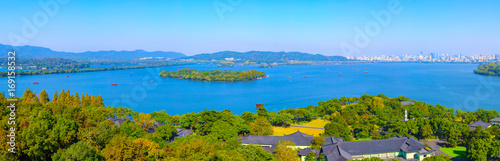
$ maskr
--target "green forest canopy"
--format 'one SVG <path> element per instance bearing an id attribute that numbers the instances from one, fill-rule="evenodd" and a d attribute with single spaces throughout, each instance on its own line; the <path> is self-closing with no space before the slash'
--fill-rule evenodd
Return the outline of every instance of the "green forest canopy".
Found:
<path id="1" fill-rule="evenodd" d="M 483 75 L 494 76 L 500 76 L 500 62 L 493 62 L 489 63 L 484 63 L 479 65 L 477 69 L 474 70 L 474 73 Z"/>
<path id="2" fill-rule="evenodd" d="M 251 134 L 269 135 L 270 125 L 279 125 L 285 122 L 307 122 L 319 117 L 331 121 L 325 127 L 324 136 L 343 137 L 347 142 L 359 138 L 381 139 L 397 135 L 414 137 L 418 139 L 435 138 L 448 141 L 449 146 L 463 145 L 467 147 L 467 157 L 472 160 L 486 160 L 486 157 L 498 155 L 500 142 L 497 137 L 500 133 L 498 127 L 494 126 L 484 131 L 480 128 L 474 131 L 469 130 L 467 124 L 480 120 L 486 121 L 499 115 L 497 111 L 480 109 L 475 112 L 456 110 L 439 105 L 432 105 L 417 101 L 410 105 L 404 106 L 399 102 L 410 99 L 405 97 L 388 98 L 384 95 L 364 95 L 360 97 L 346 97 L 319 102 L 317 106 L 311 106 L 269 112 L 263 107 L 259 108 L 256 113 L 245 112 L 237 116 L 227 109 L 222 111 L 206 110 L 197 113 L 193 112 L 180 115 L 169 115 L 165 110 L 149 113 L 139 113 L 125 107 L 105 107 L 101 96 L 80 95 L 66 90 L 54 94 L 51 101 L 44 90 L 37 94 L 27 88 L 17 104 L 15 120 L 17 124 L 9 125 L 10 112 L 8 108 L 4 108 L 0 122 L 0 135 L 7 136 L 10 127 L 16 128 L 16 153 L 7 152 L 8 144 L 1 144 L 0 160 L 195 160 L 278 160 L 289 157 L 272 154 L 257 146 L 241 146 L 237 139 L 240 135 Z M 169 144 L 176 126 L 192 130 L 197 134 L 178 138 Z M 117 126 L 108 118 L 124 118 L 131 117 L 133 121 L 127 121 Z M 2 93 L 0 97 L 0 105 L 7 107 L 9 103 Z M 408 109 L 409 121 L 403 123 L 404 109 Z M 167 124 L 157 128 L 153 125 L 154 121 Z M 156 133 L 147 133 L 148 128 L 156 128 Z M 7 137 L 0 137 L 3 143 L 9 142 Z M 297 153 L 290 153 L 293 157 Z"/>
<path id="3" fill-rule="evenodd" d="M 160 76 L 170 78 L 178 78 L 182 79 L 202 81 L 215 82 L 228 82 L 245 81 L 254 80 L 261 77 L 266 73 L 254 70 L 242 71 L 222 70 L 200 71 L 195 69 L 185 68 L 177 71 L 167 71 L 163 70 L 160 74 Z"/>

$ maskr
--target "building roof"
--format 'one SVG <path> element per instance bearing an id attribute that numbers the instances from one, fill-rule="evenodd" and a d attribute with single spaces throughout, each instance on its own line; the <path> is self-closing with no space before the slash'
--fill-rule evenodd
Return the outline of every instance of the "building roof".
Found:
<path id="1" fill-rule="evenodd" d="M 490 122 L 500 122 L 500 117 L 496 117 L 492 119 L 491 118 Z"/>
<path id="2" fill-rule="evenodd" d="M 313 135 L 308 135 L 303 133 L 299 131 L 296 132 L 288 135 L 284 135 L 283 140 L 293 141 L 296 145 L 310 145 L 312 140 L 313 140 Z"/>
<path id="3" fill-rule="evenodd" d="M 111 120 L 115 125 L 119 126 L 123 123 L 127 121 L 129 119 L 115 118 L 109 118 L 109 120 Z"/>
<path id="4" fill-rule="evenodd" d="M 300 149 L 299 153 L 297 153 L 301 156 L 305 156 L 309 154 L 311 152 L 313 152 L 315 155 L 315 157 L 319 157 L 320 150 L 313 149 L 309 148 L 304 148 L 306 149 Z"/>
<path id="5" fill-rule="evenodd" d="M 414 102 L 410 101 L 402 101 L 401 104 L 407 106 L 405 105 L 414 104 Z"/>
<path id="6" fill-rule="evenodd" d="M 331 137 L 323 137 L 325 138 L 325 142 L 324 145 L 335 144 L 339 142 L 343 142 L 345 141 L 341 138 Z"/>
<path id="7" fill-rule="evenodd" d="M 469 123 L 470 130 L 475 130 L 477 126 L 482 126 L 483 131 L 484 130 L 492 125 L 492 123 L 486 123 L 481 120 L 474 122 L 470 124 Z"/>
<path id="8" fill-rule="evenodd" d="M 271 136 L 251 135 L 245 136 L 241 139 L 239 140 L 243 143 L 248 144 L 254 143 L 252 144 L 271 145 L 276 145 L 279 141 L 284 140 L 292 141 L 297 145 L 310 145 L 312 140 L 313 140 L 313 135 L 308 135 L 303 133 L 299 131 L 296 132 L 288 135 L 280 136 Z"/>
<path id="9" fill-rule="evenodd" d="M 396 152 L 403 151 L 408 153 L 413 152 L 424 154 L 429 154 L 435 151 L 428 151 L 424 148 L 427 147 L 414 139 L 409 137 L 393 137 L 389 139 L 366 141 L 341 142 L 334 144 L 323 146 L 323 152 L 326 156 L 329 161 L 344 161 L 348 159 L 352 160 L 352 155 L 375 154 L 381 153 Z"/>

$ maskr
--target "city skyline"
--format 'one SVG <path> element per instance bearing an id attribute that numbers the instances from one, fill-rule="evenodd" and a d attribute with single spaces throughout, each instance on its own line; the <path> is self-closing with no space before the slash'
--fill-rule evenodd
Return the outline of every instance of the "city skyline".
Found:
<path id="1" fill-rule="evenodd" d="M 349 57 L 407 54 L 418 54 L 421 50 L 425 53 L 443 53 L 471 55 L 477 54 L 492 55 L 500 53 L 500 49 L 496 45 L 496 37 L 500 37 L 500 22 L 492 21 L 498 13 L 495 8 L 500 2 L 477 3 L 465 1 L 381 1 L 371 2 L 337 1 L 333 2 L 327 1 L 304 2 L 298 1 L 233 1 L 217 0 L 192 2 L 172 1 L 147 3 L 143 2 L 125 1 L 118 3 L 94 1 L 66 1 L 47 0 L 45 1 L 10 1 L 0 2 L 4 6 L 17 6 L 5 9 L 6 14 L 1 15 L 0 29 L 0 43 L 10 45 L 26 45 L 46 47 L 56 51 L 75 52 L 106 50 L 120 50 L 173 51 L 189 55 L 227 51 L 245 52 L 250 51 L 293 51 L 326 55 L 339 55 Z M 27 32 L 30 28 L 37 31 Z"/>

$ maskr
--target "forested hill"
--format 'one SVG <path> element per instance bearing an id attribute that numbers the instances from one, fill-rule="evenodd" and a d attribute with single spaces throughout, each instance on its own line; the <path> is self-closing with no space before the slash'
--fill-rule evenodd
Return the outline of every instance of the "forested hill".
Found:
<path id="1" fill-rule="evenodd" d="M 181 53 L 175 52 L 168 52 L 158 51 L 150 52 L 142 50 L 128 51 L 92 51 L 80 53 L 68 52 L 64 52 L 54 51 L 48 48 L 32 46 L 13 46 L 0 44 L 0 52 L 5 53 L 4 56 L 0 56 L 1 57 L 6 57 L 9 50 L 13 49 L 17 51 L 17 57 L 24 58 L 62 58 L 76 60 L 132 60 L 147 57 L 153 57 L 174 58 L 185 57 L 185 55 Z"/>
<path id="2" fill-rule="evenodd" d="M 188 57 L 186 58 L 192 58 L 196 60 L 225 60 L 225 58 L 234 58 L 235 60 L 240 59 L 243 61 L 268 62 L 284 62 L 293 60 L 296 61 L 347 61 L 348 59 L 342 56 L 327 56 L 319 54 L 312 54 L 297 52 L 280 52 L 258 51 L 243 52 L 227 51 L 218 52 L 209 54 L 200 54 Z"/>
<path id="3" fill-rule="evenodd" d="M 483 75 L 496 76 L 500 76 L 500 62 L 494 62 L 490 63 L 486 63 L 480 64 L 476 70 L 474 70 L 474 73 Z"/>

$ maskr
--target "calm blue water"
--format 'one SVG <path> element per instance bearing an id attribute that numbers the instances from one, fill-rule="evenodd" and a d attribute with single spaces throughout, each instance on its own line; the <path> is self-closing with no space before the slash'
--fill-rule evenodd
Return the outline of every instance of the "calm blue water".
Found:
<path id="1" fill-rule="evenodd" d="M 344 96 L 360 96 L 364 94 L 384 94 L 390 97 L 405 96 L 432 104 L 440 104 L 458 109 L 474 111 L 478 108 L 491 109 L 500 109 L 500 77 L 487 77 L 473 74 L 472 70 L 476 68 L 477 64 L 413 64 L 405 63 L 397 64 L 382 64 L 321 65 L 307 66 L 278 66 L 268 69 L 261 69 L 256 66 L 236 66 L 232 68 L 220 68 L 215 65 L 192 65 L 156 68 L 67 74 L 60 74 L 17 77 L 18 92 L 17 96 L 21 96 L 23 89 L 29 88 L 38 93 L 45 88 L 51 97 L 55 90 L 68 89 L 73 93 L 77 91 L 80 95 L 84 93 L 95 95 L 102 94 L 106 105 L 128 107 L 139 112 L 152 112 L 164 109 L 171 114 L 182 114 L 193 111 L 230 109 L 234 113 L 239 114 L 245 111 L 255 111 L 255 103 L 264 103 L 267 109 L 275 111 L 286 108 L 303 107 L 309 105 L 317 105 L 317 102 Z M 180 68 L 195 68 L 199 70 L 225 69 L 238 70 L 256 69 L 267 73 L 270 77 L 255 81 L 231 83 L 203 82 L 163 78 L 158 75 L 161 70 L 175 71 Z M 1 78 L 0 83 L 3 92 L 7 90 L 7 78 Z M 35 86 L 31 82 L 40 82 Z M 116 82 L 119 86 L 110 86 Z"/>

